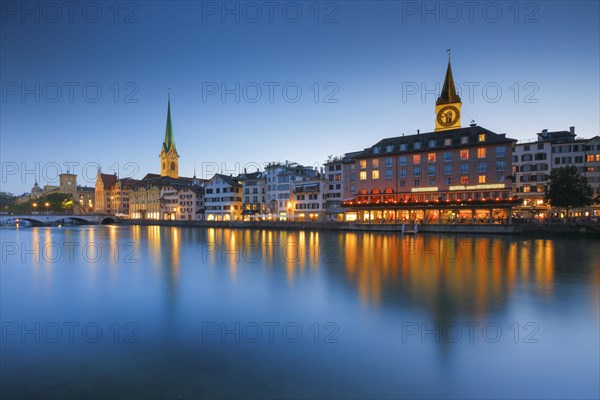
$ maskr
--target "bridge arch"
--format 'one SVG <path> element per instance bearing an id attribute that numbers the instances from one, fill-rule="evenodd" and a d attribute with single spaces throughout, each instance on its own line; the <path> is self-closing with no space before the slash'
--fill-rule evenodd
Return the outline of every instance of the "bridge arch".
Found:
<path id="1" fill-rule="evenodd" d="M 103 225 L 109 224 L 113 224 L 117 222 L 115 218 L 111 217 L 106 217 L 102 219 L 100 223 Z"/>

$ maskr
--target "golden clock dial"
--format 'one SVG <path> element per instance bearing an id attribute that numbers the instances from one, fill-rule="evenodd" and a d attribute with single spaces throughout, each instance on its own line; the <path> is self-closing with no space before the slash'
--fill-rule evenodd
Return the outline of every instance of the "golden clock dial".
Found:
<path id="1" fill-rule="evenodd" d="M 457 107 L 449 105 L 444 107 L 440 109 L 437 115 L 437 121 L 439 125 L 444 126 L 450 126 L 456 123 L 460 116 L 460 112 Z"/>

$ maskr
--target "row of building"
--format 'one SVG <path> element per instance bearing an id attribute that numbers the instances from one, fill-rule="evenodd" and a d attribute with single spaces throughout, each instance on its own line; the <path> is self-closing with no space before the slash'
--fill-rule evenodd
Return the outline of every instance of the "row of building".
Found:
<path id="1" fill-rule="evenodd" d="M 589 139 L 577 138 L 574 126 L 567 131 L 549 132 L 543 129 L 533 141 L 519 142 L 473 123 L 461 128 L 461 100 L 456 91 L 449 61 L 444 83 L 435 107 L 435 131 L 383 139 L 365 149 L 329 159 L 319 168 L 304 166 L 290 161 L 267 164 L 262 171 L 244 172 L 236 176 L 217 174 L 209 179 L 179 176 L 179 155 L 174 141 L 169 98 L 165 136 L 160 153 L 160 174 L 149 174 L 138 180 L 98 172 L 94 193 L 93 211 L 134 219 L 210 220 L 219 221 L 246 220 L 264 220 L 406 221 L 423 220 L 437 222 L 505 222 L 514 216 L 542 218 L 561 215 L 562 210 L 552 210 L 546 199 L 550 171 L 556 167 L 574 164 L 591 185 L 596 196 L 600 196 L 600 136 Z M 600 215 L 600 204 L 581 210 L 572 210 L 575 216 Z M 93 200 L 76 193 L 84 211 L 89 210 Z M 75 180 L 70 174 L 65 180 Z"/>

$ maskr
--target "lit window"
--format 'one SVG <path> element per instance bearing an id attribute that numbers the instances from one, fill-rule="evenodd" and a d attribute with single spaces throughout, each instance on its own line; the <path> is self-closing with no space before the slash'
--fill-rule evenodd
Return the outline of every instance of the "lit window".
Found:
<path id="1" fill-rule="evenodd" d="M 367 174 L 366 176 L 366 171 L 361 171 L 360 174 L 359 178 L 361 179 L 359 180 L 366 180 Z"/>
<path id="2" fill-rule="evenodd" d="M 452 144 L 452 138 L 445 138 L 444 141 L 444 145 L 448 146 Z"/>
<path id="3" fill-rule="evenodd" d="M 478 148 L 477 151 L 477 155 L 479 159 L 485 158 L 486 156 L 486 148 Z"/>
<path id="4" fill-rule="evenodd" d="M 372 173 L 372 179 L 377 180 L 375 179 L 379 179 L 379 170 L 373 170 Z"/>
<path id="5" fill-rule="evenodd" d="M 478 141 L 480 142 L 484 142 L 485 140 L 485 135 L 486 134 L 482 133 L 478 135 Z"/>
<path id="6" fill-rule="evenodd" d="M 465 150 L 460 150 L 460 159 L 463 160 L 467 160 L 469 157 L 469 150 Z"/>
<path id="7" fill-rule="evenodd" d="M 421 160 L 420 155 L 413 155 L 413 164 L 420 164 Z"/>
<path id="8" fill-rule="evenodd" d="M 429 153 L 428 156 L 428 161 L 429 163 L 433 163 L 436 162 L 436 154 L 434 153 Z"/>
<path id="9" fill-rule="evenodd" d="M 485 183 L 486 183 L 486 176 L 484 175 L 479 175 L 478 179 L 478 183 L 482 184 Z"/>
<path id="10" fill-rule="evenodd" d="M 379 167 L 379 159 L 373 159 L 372 162 L 372 166 L 375 168 Z"/>
<path id="11" fill-rule="evenodd" d="M 365 169 L 366 167 L 366 160 L 360 160 L 360 167 L 361 169 Z"/>
<path id="12" fill-rule="evenodd" d="M 462 178 L 461 176 L 461 185 L 467 185 L 468 183 L 468 177 L 463 176 Z"/>

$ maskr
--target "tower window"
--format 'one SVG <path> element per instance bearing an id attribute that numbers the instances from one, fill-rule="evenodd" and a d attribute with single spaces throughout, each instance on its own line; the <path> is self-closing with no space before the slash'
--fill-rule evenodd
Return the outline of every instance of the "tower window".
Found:
<path id="1" fill-rule="evenodd" d="M 171 162 L 170 169 L 171 167 L 171 171 L 175 171 L 175 163 L 173 162 Z"/>

